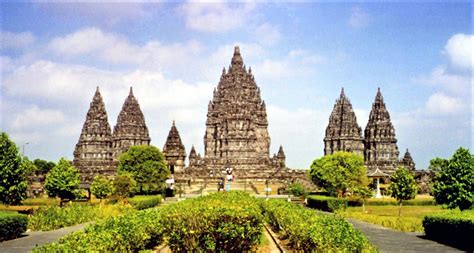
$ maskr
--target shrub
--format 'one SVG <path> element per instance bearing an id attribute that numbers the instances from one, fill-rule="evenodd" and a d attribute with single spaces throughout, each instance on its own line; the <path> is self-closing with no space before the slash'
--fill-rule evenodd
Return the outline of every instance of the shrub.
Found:
<path id="1" fill-rule="evenodd" d="M 304 188 L 303 184 L 296 182 L 298 183 L 294 183 L 290 184 L 289 188 L 292 195 L 297 196 L 302 196 L 306 195 L 306 192 Z"/>
<path id="2" fill-rule="evenodd" d="M 160 214 L 161 210 L 157 209 L 150 209 L 115 217 L 111 217 L 100 221 L 95 224 L 89 226 L 83 231 L 76 232 L 63 237 L 57 242 L 34 249 L 34 252 L 135 252 L 161 244 L 164 231 Z"/>
<path id="3" fill-rule="evenodd" d="M 27 216 L 13 212 L 0 212 L 0 242 L 6 240 L 17 238 L 20 235 L 26 231 L 28 222 Z"/>
<path id="4" fill-rule="evenodd" d="M 465 211 L 453 210 L 453 211 L 436 214 L 427 215 L 423 220 L 423 225 L 427 237 L 435 240 L 456 246 L 467 251 L 474 251 L 474 241 L 471 239 L 474 234 L 474 210 Z"/>
<path id="5" fill-rule="evenodd" d="M 344 198 L 339 198 L 323 196 L 309 196 L 307 200 L 307 205 L 308 207 L 318 209 L 324 211 L 333 212 L 339 210 L 344 210 L 347 208 L 348 204 L 348 200 Z"/>
<path id="6" fill-rule="evenodd" d="M 128 199 L 128 201 L 135 209 L 140 210 L 154 207 L 160 204 L 162 199 L 163 198 L 159 195 L 155 195 L 157 196 L 135 196 L 131 198 Z"/>
<path id="7" fill-rule="evenodd" d="M 124 213 L 130 212 L 133 210 L 131 207 L 122 205 L 107 205 L 101 208 L 98 206 L 92 206 L 85 204 L 72 204 L 61 208 L 57 206 L 43 206 L 36 210 L 34 212 L 30 219 L 29 226 L 32 230 L 39 230 L 46 231 L 60 228 L 74 225 L 94 220 L 118 215 Z"/>
<path id="8" fill-rule="evenodd" d="M 168 245 L 173 252 L 199 251 L 214 252 L 238 252 L 250 250 L 252 246 L 259 242 L 262 231 L 262 223 L 263 219 L 260 208 L 258 204 L 259 200 L 248 195 L 242 192 L 230 192 L 228 193 L 218 193 L 190 200 L 183 201 L 163 208 L 163 219 L 168 236 Z"/>
<path id="9" fill-rule="evenodd" d="M 271 225 L 274 230 L 287 239 L 293 250 L 305 252 L 348 252 L 377 251 L 366 238 L 350 224 L 342 218 L 323 214 L 319 214 L 303 207 L 279 200 L 271 200 L 262 204 L 266 221 Z"/>

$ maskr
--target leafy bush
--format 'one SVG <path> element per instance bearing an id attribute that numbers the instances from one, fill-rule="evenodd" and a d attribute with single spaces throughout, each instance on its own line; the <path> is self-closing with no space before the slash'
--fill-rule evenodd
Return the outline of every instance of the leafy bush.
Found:
<path id="1" fill-rule="evenodd" d="M 332 212 L 343 209 L 344 210 L 347 208 L 348 204 L 348 200 L 344 198 L 339 198 L 324 196 L 309 196 L 307 200 L 307 205 L 308 207 L 318 209 L 324 211 Z"/>
<path id="2" fill-rule="evenodd" d="M 302 196 L 306 195 L 306 192 L 304 188 L 303 184 L 296 182 L 298 183 L 294 183 L 290 184 L 289 188 L 292 195 L 297 196 Z"/>
<path id="3" fill-rule="evenodd" d="M 119 205 L 106 205 L 101 208 L 98 206 L 93 206 L 85 204 L 72 204 L 62 208 L 55 206 L 43 206 L 36 210 L 34 212 L 30 219 L 29 226 L 32 230 L 39 230 L 46 231 L 74 225 L 94 220 L 118 215 L 124 213 L 130 212 L 134 209 L 129 206 Z"/>
<path id="4" fill-rule="evenodd" d="M 155 195 L 157 196 L 135 196 L 131 198 L 128 199 L 128 201 L 134 208 L 138 210 L 142 210 L 148 208 L 154 207 L 160 204 L 162 200 L 162 197 L 159 195 Z"/>
<path id="5" fill-rule="evenodd" d="M 471 239 L 474 234 L 474 210 L 465 211 L 453 210 L 453 211 L 436 214 L 428 215 L 423 219 L 423 225 L 427 237 L 439 241 L 456 246 L 467 251 L 474 251 L 474 241 Z"/>
<path id="6" fill-rule="evenodd" d="M 262 204 L 266 220 L 272 227 L 276 231 L 288 241 L 293 250 L 305 252 L 348 252 L 377 251 L 362 234 L 353 228 L 353 226 L 343 219 L 338 217 L 323 214 L 319 214 L 303 207 L 279 200 L 270 200 Z"/>
<path id="7" fill-rule="evenodd" d="M 26 231 L 28 222 L 27 216 L 13 212 L 0 212 L 0 242 L 6 240 L 17 238 L 20 235 Z"/>
<path id="8" fill-rule="evenodd" d="M 162 218 L 168 235 L 168 245 L 173 252 L 201 251 L 212 252 L 238 252 L 250 250 L 252 246 L 258 243 L 262 232 L 262 223 L 263 219 L 260 208 L 258 204 L 259 200 L 248 195 L 242 192 L 230 192 L 228 193 L 218 193 L 198 198 L 177 203 L 163 208 Z"/>
<path id="9" fill-rule="evenodd" d="M 163 240 L 164 227 L 163 227 L 160 213 L 161 209 L 149 209 L 115 217 L 111 217 L 89 226 L 83 231 L 76 232 L 63 237 L 57 242 L 34 249 L 33 252 L 135 252 L 161 244 Z"/>

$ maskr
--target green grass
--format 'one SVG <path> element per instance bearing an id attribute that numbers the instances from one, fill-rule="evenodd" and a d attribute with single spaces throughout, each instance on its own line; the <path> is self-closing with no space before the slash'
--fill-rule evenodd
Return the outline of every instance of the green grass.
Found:
<path id="1" fill-rule="evenodd" d="M 430 214 L 443 212 L 447 212 L 447 210 L 442 209 L 441 206 L 402 206 L 401 217 L 398 217 L 398 206 L 385 206 L 366 206 L 366 213 L 362 213 L 362 207 L 350 207 L 345 211 L 337 213 L 345 217 L 346 217 L 364 221 L 401 231 L 408 232 L 423 232 L 424 230 L 422 225 L 422 221 L 425 215 Z"/>

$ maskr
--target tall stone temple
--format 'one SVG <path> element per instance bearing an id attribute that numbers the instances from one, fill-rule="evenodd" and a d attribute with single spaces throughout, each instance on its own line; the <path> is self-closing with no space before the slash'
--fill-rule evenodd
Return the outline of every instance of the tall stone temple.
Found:
<path id="1" fill-rule="evenodd" d="M 357 119 L 352 107 L 350 100 L 345 96 L 344 89 L 342 88 L 339 99 L 337 99 L 329 119 L 329 123 L 326 129 L 326 132 L 324 140 L 325 147 L 324 152 L 325 155 L 329 155 L 339 151 L 353 152 L 360 155 L 364 155 L 364 139 L 362 135 L 362 130 L 357 123 Z"/>
<path id="2" fill-rule="evenodd" d="M 113 157 L 117 160 L 120 154 L 128 150 L 131 146 L 146 145 L 150 144 L 150 140 L 148 129 L 146 125 L 144 116 L 141 110 L 137 99 L 134 97 L 132 87 L 130 87 L 130 91 L 128 96 L 126 99 L 118 116 L 116 126 L 115 124 L 113 135 Z"/>
<path id="3" fill-rule="evenodd" d="M 329 123 L 326 129 L 326 135 L 324 139 L 324 151 L 325 155 L 333 154 L 338 151 L 344 151 L 353 152 L 360 155 L 363 155 L 365 164 L 369 172 L 373 172 L 377 169 L 385 173 L 392 174 L 400 164 L 411 170 L 415 170 L 415 165 L 411 156 L 408 150 L 403 159 L 399 161 L 399 154 L 395 132 L 395 128 L 391 122 L 390 116 L 383 99 L 383 97 L 379 88 L 374 101 L 364 133 L 364 137 L 362 137 L 361 129 L 357 123 L 356 117 L 349 100 L 342 89 L 340 98 L 336 100 L 336 103 L 329 119 Z"/>
<path id="4" fill-rule="evenodd" d="M 224 68 L 217 87 L 214 91 L 212 100 L 209 102 L 204 139 L 204 155 L 201 159 L 193 147 L 190 154 L 190 166 L 186 169 L 186 173 L 193 174 L 204 177 L 213 171 L 220 171 L 226 168 L 232 168 L 236 176 L 242 178 L 261 178 L 276 177 L 288 171 L 285 164 L 285 157 L 282 146 L 279 153 L 272 158 L 270 156 L 270 139 L 268 131 L 268 123 L 265 104 L 260 95 L 260 90 L 255 81 L 251 68 L 246 68 L 238 46 L 236 46 L 228 71 Z"/>
<path id="5" fill-rule="evenodd" d="M 103 100 L 98 87 L 92 101 L 84 123 L 80 137 L 75 149 L 73 164 L 81 174 L 81 182 L 84 187 L 88 187 L 94 176 L 99 174 L 110 176 L 115 174 L 118 163 L 118 159 L 119 155 L 130 147 L 136 145 L 149 145 L 150 139 L 144 116 L 136 99 L 133 94 L 132 88 L 130 88 L 130 92 L 124 103 L 121 111 L 118 116 L 117 123 L 112 134 Z"/>
<path id="6" fill-rule="evenodd" d="M 82 182 L 91 182 L 94 176 L 98 174 L 113 175 L 115 171 L 112 148 L 112 135 L 104 103 L 98 87 L 91 103 L 77 144 L 76 145 L 74 153 L 73 165 L 79 170 Z"/>
<path id="7" fill-rule="evenodd" d="M 173 121 L 172 126 L 170 130 L 165 144 L 163 148 L 163 152 L 165 156 L 165 162 L 172 174 L 177 173 L 183 172 L 185 165 L 186 153 L 185 148 L 181 140 L 178 129 L 176 128 L 175 121 Z M 195 153 L 194 146 L 193 148 L 193 149 Z"/>

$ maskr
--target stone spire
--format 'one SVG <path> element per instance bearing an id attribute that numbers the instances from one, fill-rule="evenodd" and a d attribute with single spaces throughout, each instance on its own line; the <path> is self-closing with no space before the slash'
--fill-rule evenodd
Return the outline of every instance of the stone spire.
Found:
<path id="1" fill-rule="evenodd" d="M 390 174 L 397 168 L 399 153 L 397 145 L 397 141 L 394 127 L 391 122 L 389 113 L 384 102 L 380 89 L 379 87 L 372 107 L 367 125 L 365 129 L 365 149 L 364 154 L 365 162 L 369 170 L 374 170 L 378 168 L 382 171 Z"/>
<path id="2" fill-rule="evenodd" d="M 193 166 L 197 165 L 197 155 L 194 145 L 193 145 L 190 152 L 189 157 L 189 166 Z"/>
<path id="3" fill-rule="evenodd" d="M 361 127 L 358 125 L 356 116 L 354 112 L 350 101 L 346 96 L 344 92 L 344 88 L 341 88 L 340 97 L 337 99 L 329 119 L 329 123 L 326 129 L 324 141 L 325 148 L 324 149 L 324 154 L 329 155 L 339 151 L 353 152 L 362 156 L 364 151 L 364 147 Z"/>
<path id="4" fill-rule="evenodd" d="M 165 144 L 163 148 L 163 152 L 165 156 L 166 163 L 172 174 L 176 172 L 182 172 L 184 168 L 184 164 L 186 157 L 186 153 L 185 148 L 182 142 L 178 131 L 175 124 L 174 119 Z"/>
<path id="5" fill-rule="evenodd" d="M 112 159 L 112 152 L 111 148 L 112 144 L 112 138 L 111 129 L 108 120 L 107 114 L 103 100 L 98 86 L 89 108 L 78 142 L 75 147 L 73 165 L 78 169 L 81 174 L 81 180 L 83 184 L 89 184 L 95 175 L 100 174 L 104 174 L 113 175 L 114 169 Z"/>
<path id="6" fill-rule="evenodd" d="M 208 167 L 215 167 L 220 170 L 225 166 L 230 166 L 235 169 L 244 168 L 258 168 L 257 165 L 266 166 L 271 163 L 269 155 L 270 138 L 268 132 L 268 123 L 265 105 L 260 96 L 260 90 L 255 83 L 254 76 L 245 70 L 239 47 L 235 47 L 230 67 L 228 72 L 223 71 L 218 85 L 209 104 L 206 125 L 206 130 L 204 138 L 205 155 L 204 156 Z"/>
<path id="7" fill-rule="evenodd" d="M 400 163 L 400 165 L 404 166 L 406 168 L 411 171 L 415 171 L 416 170 L 416 166 L 408 149 L 407 148 L 403 158 Z"/>
<path id="8" fill-rule="evenodd" d="M 117 119 L 117 123 L 114 128 L 113 137 L 113 142 L 114 158 L 117 159 L 120 154 L 128 150 L 131 146 L 144 145 L 149 145 L 150 141 L 149 133 L 145 121 L 144 116 L 141 110 L 138 102 L 136 98 L 134 97 L 132 87 L 130 87 L 130 91 L 128 96 L 125 101 L 119 114 Z"/>

